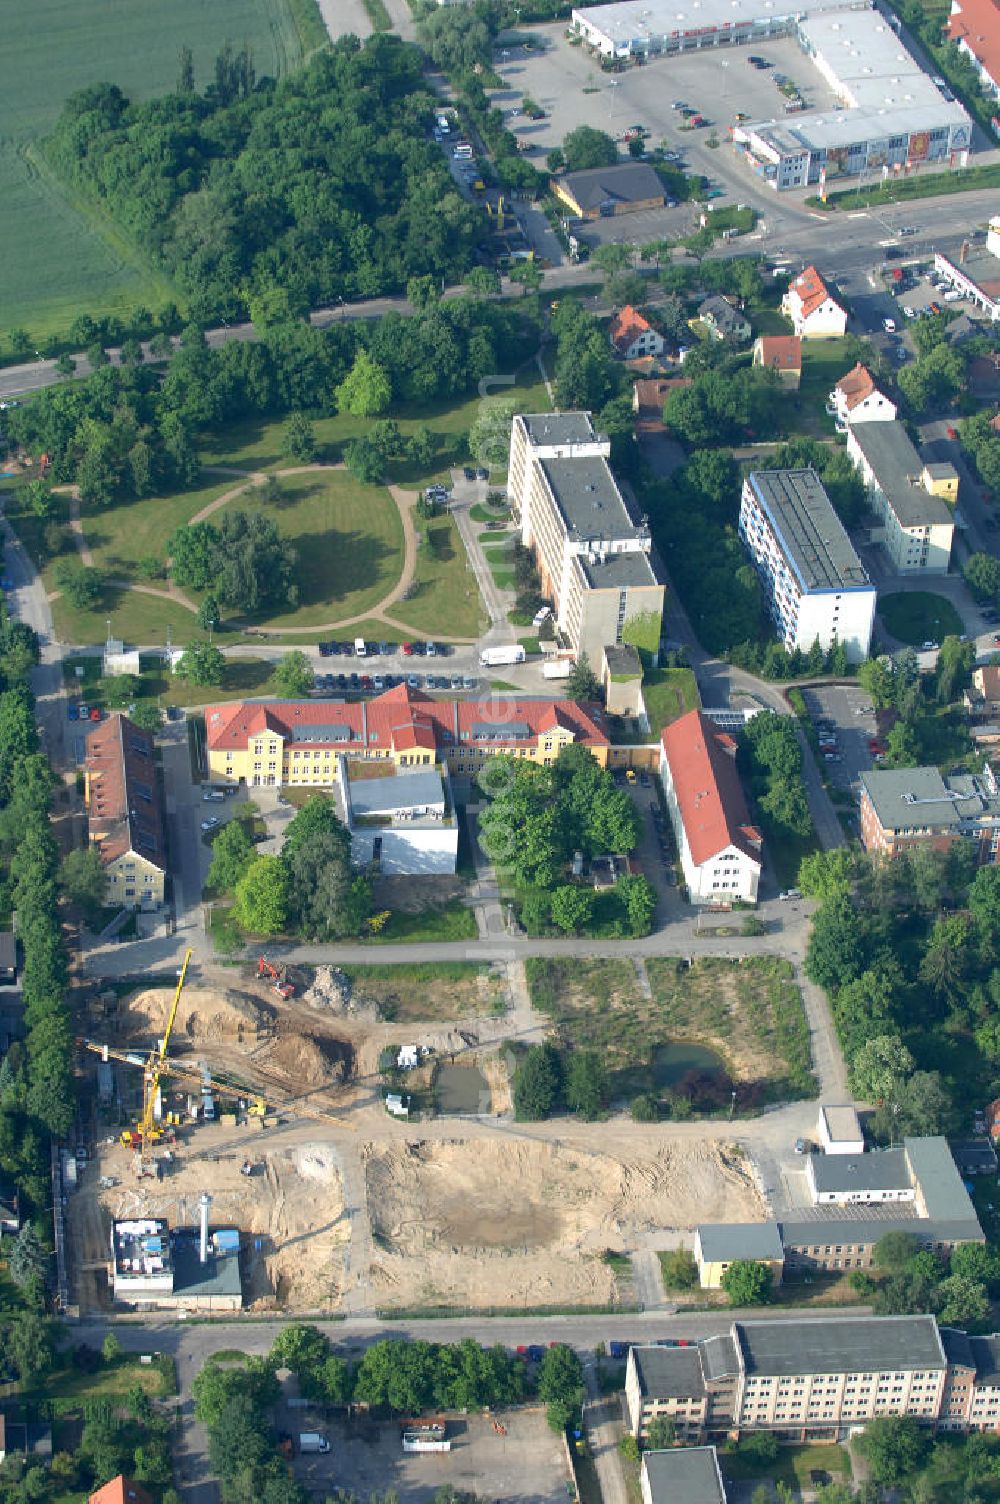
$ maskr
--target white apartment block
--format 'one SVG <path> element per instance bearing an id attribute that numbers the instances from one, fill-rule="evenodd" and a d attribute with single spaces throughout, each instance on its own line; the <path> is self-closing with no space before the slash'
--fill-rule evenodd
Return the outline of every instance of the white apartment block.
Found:
<path id="1" fill-rule="evenodd" d="M 953 503 L 957 501 L 958 475 L 950 464 L 926 464 L 912 443 L 902 423 L 896 421 L 849 427 L 847 438 L 847 451 L 867 487 L 870 504 L 881 525 L 872 538 L 881 543 L 896 570 L 901 573 L 946 574 L 949 568 L 954 534 Z"/>
<path id="2" fill-rule="evenodd" d="M 808 651 L 817 639 L 824 651 L 841 642 L 851 662 L 860 662 L 868 656 L 875 611 L 876 592 L 814 469 L 752 472 L 743 483 L 738 529 L 757 569 L 778 635 L 788 650 Z"/>
<path id="3" fill-rule="evenodd" d="M 524 544 L 534 552 L 544 593 L 553 601 L 556 624 L 578 656 L 585 651 L 596 665 L 604 647 L 634 640 L 628 625 L 642 618 L 641 645 L 657 646 L 664 591 L 651 564 L 652 537 L 645 519 L 635 520 L 609 468 L 610 440 L 596 433 L 589 413 L 516 415 L 512 424 L 507 495 Z"/>

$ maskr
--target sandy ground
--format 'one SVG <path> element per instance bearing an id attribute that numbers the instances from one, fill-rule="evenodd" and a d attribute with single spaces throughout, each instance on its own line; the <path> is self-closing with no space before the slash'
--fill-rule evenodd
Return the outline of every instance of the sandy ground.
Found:
<path id="1" fill-rule="evenodd" d="M 92 1165 L 69 1205 L 70 1235 L 84 1262 L 106 1263 L 111 1220 L 136 1216 L 166 1217 L 171 1226 L 198 1224 L 198 1197 L 207 1188 L 212 1196 L 211 1226 L 236 1226 L 244 1233 L 245 1301 L 262 1309 L 277 1303 L 298 1310 L 330 1309 L 339 1304 L 343 1285 L 343 1253 L 348 1237 L 338 1153 L 333 1145 L 320 1141 L 268 1145 L 265 1134 L 246 1139 L 245 1146 L 222 1142 L 214 1153 L 214 1142 L 223 1131 L 211 1125 L 200 1128 L 189 1153 L 182 1148 L 161 1181 L 135 1181 L 130 1152 L 118 1145 L 101 1145 L 99 1170 Z M 107 1304 L 102 1296 L 103 1270 L 94 1266 L 79 1292 L 84 1305 Z M 119 1184 L 102 1189 L 98 1175 L 115 1178 Z M 254 1166 L 251 1177 L 241 1175 L 241 1165 L 248 1160 Z"/>
<path id="2" fill-rule="evenodd" d="M 374 1299 L 385 1306 L 437 1303 L 477 1307 L 607 1303 L 616 1297 L 614 1272 L 600 1260 L 605 1249 L 630 1249 L 649 1230 L 712 1221 L 749 1220 L 763 1213 L 743 1159 L 723 1145 L 701 1144 L 667 1147 L 651 1157 L 628 1160 L 547 1143 L 495 1139 L 484 1141 L 425 1141 L 390 1147 L 369 1142 L 362 1149 L 373 1238 L 372 1281 Z"/>

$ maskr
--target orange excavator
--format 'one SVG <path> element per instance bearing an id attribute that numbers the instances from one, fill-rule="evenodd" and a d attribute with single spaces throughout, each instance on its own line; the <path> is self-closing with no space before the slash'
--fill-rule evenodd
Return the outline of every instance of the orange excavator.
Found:
<path id="1" fill-rule="evenodd" d="M 296 995 L 296 988 L 294 984 L 289 978 L 285 968 L 276 966 L 263 954 L 258 960 L 257 977 L 269 979 L 274 990 L 284 1001 Z"/>

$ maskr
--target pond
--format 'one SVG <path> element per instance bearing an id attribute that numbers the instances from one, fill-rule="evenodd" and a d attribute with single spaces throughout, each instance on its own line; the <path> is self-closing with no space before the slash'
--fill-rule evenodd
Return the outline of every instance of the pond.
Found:
<path id="1" fill-rule="evenodd" d="M 654 1046 L 648 1064 L 630 1067 L 614 1074 L 612 1078 L 612 1091 L 615 1099 L 625 1101 L 644 1093 L 660 1094 L 668 1091 L 691 1072 L 704 1072 L 714 1075 L 726 1074 L 726 1063 L 716 1051 L 705 1045 L 689 1041 L 670 1041 Z"/>
<path id="2" fill-rule="evenodd" d="M 482 1072 L 476 1066 L 442 1064 L 436 1070 L 433 1082 L 433 1088 L 437 1110 L 442 1115 L 488 1114 L 491 1109 L 491 1095 L 488 1083 Z"/>

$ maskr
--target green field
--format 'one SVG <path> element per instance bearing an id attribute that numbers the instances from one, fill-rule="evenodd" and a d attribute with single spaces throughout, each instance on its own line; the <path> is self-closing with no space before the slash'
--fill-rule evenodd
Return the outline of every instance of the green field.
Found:
<path id="1" fill-rule="evenodd" d="M 84 6 L 67 0 L 37 0 L 4 7 L 5 54 L 18 65 L 8 68 L 0 102 L 0 198 L 4 207 L 0 244 L 0 320 L 1 350 L 9 349 L 5 335 L 14 327 L 26 328 L 35 340 L 65 332 L 78 313 L 121 313 L 141 303 L 154 309 L 179 295 L 164 278 L 156 275 L 92 207 L 79 205 L 44 169 L 36 145 L 51 129 L 66 98 L 76 90 L 103 81 L 116 82 L 130 97 L 151 96 L 175 85 L 181 46 L 191 47 L 199 88 L 209 81 L 214 57 L 225 43 L 251 46 L 258 75 L 282 73 L 297 65 L 303 55 L 300 27 L 315 44 L 315 0 L 169 0 L 88 0 Z"/>
<path id="2" fill-rule="evenodd" d="M 476 579 L 469 565 L 467 555 L 453 518 L 446 514 L 426 523 L 416 522 L 423 539 L 418 551 L 416 571 L 408 598 L 390 609 L 393 617 L 417 634 L 437 635 L 453 638 L 475 638 L 484 627 L 485 616 Z"/>
<path id="3" fill-rule="evenodd" d="M 137 562 L 146 555 L 155 556 L 165 564 L 168 551 L 168 543 L 174 531 L 219 496 L 239 484 L 238 479 L 229 479 L 191 490 L 141 499 L 83 515 L 82 522 L 86 542 L 93 554 L 95 564 L 115 577 L 130 578 L 135 574 Z M 159 580 L 150 582 L 163 589 L 165 581 Z"/>
<path id="4" fill-rule="evenodd" d="M 933 592 L 917 591 L 880 595 L 878 602 L 878 613 L 887 632 L 899 641 L 918 648 L 925 641 L 941 642 L 946 635 L 961 635 L 963 628 L 961 619 L 949 600 Z"/>

